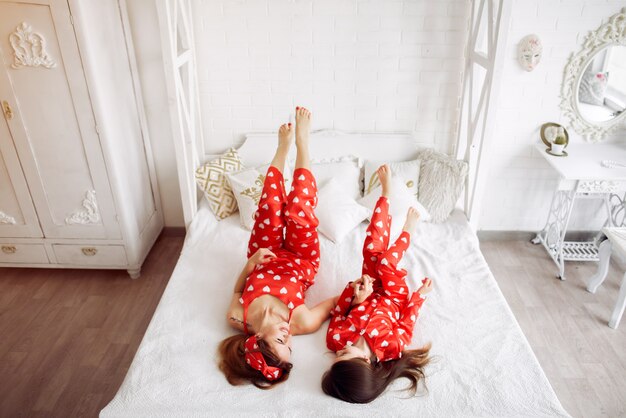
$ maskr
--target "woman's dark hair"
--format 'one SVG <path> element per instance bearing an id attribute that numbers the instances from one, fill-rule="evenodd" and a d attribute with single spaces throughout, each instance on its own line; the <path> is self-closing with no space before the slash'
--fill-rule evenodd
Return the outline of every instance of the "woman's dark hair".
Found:
<path id="1" fill-rule="evenodd" d="M 420 381 L 424 384 L 425 377 L 424 368 L 430 361 L 428 354 L 431 347 L 430 343 L 419 349 L 403 351 L 400 359 L 370 364 L 361 358 L 356 358 L 336 362 L 324 375 L 322 379 L 322 389 L 326 394 L 351 403 L 368 403 L 377 398 L 394 379 L 401 377 L 406 377 L 411 381 L 411 385 L 405 389 L 415 395 Z"/>
<path id="2" fill-rule="evenodd" d="M 247 336 L 242 334 L 237 334 L 222 341 L 219 346 L 218 351 L 221 357 L 219 364 L 219 368 L 225 375 L 228 381 L 232 385 L 241 385 L 249 382 L 261 389 L 270 389 L 275 385 L 283 382 L 287 380 L 293 365 L 288 362 L 282 362 L 270 349 L 266 342 L 260 339 L 257 342 L 260 351 L 269 366 L 278 367 L 282 369 L 283 373 L 281 377 L 272 381 L 267 380 L 261 372 L 249 366 L 245 360 L 245 349 L 244 344 Z"/>

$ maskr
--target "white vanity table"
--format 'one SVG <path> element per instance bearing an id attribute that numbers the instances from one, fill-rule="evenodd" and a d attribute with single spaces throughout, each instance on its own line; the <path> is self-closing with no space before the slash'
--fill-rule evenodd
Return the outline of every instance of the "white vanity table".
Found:
<path id="1" fill-rule="evenodd" d="M 559 278 L 564 281 L 564 261 L 598 261 L 598 241 L 578 242 L 564 241 L 570 217 L 576 199 L 604 199 L 607 215 L 607 226 L 620 226 L 624 223 L 623 212 L 614 210 L 614 208 L 623 207 L 624 197 L 619 194 L 626 191 L 626 168 L 608 168 L 601 165 L 602 160 L 610 160 L 626 164 L 626 143 L 570 143 L 567 149 L 568 156 L 564 157 L 550 155 L 545 151 L 546 145 L 538 142 L 536 149 L 560 175 L 560 181 L 555 191 L 545 227 L 539 232 L 532 242 L 543 245 L 559 268 Z"/>

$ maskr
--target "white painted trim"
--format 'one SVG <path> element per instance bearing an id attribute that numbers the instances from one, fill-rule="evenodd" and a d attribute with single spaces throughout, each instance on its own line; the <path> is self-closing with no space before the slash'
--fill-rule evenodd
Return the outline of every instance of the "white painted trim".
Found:
<path id="1" fill-rule="evenodd" d="M 494 127 L 494 117 L 501 81 L 501 76 L 511 12 L 511 0 L 476 0 L 472 4 L 470 31 L 466 53 L 467 57 L 456 150 L 456 158 L 466 160 L 470 166 L 465 192 L 465 211 L 472 229 L 476 231 L 479 223 L 489 167 L 489 156 Z M 488 37 L 487 54 L 475 49 L 482 21 L 482 13 L 488 13 L 486 33 Z M 485 72 L 484 80 L 476 79 L 474 65 L 482 67 Z M 479 100 L 475 100 L 474 85 L 481 89 Z M 475 6 L 479 8 L 478 14 L 474 12 Z"/>
<path id="2" fill-rule="evenodd" d="M 197 86 L 193 32 L 191 20 L 191 0 L 163 0 L 156 3 L 158 13 L 169 107 L 172 129 L 172 138 L 174 142 L 185 227 L 189 226 L 197 211 L 197 189 L 195 183 L 194 172 L 200 161 L 199 156 L 204 155 L 204 148 L 200 123 L 196 123 L 199 119 L 199 100 Z M 187 74 L 187 86 L 183 85 L 180 76 L 180 71 L 185 65 Z M 180 40 L 185 50 L 179 53 L 178 48 L 179 36 L 186 37 Z"/>

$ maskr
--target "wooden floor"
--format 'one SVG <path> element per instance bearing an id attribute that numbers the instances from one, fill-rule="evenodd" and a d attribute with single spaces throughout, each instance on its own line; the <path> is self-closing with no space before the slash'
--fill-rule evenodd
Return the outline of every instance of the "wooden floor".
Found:
<path id="1" fill-rule="evenodd" d="M 125 271 L 32 269 L 0 268 L 0 417 L 97 417 L 98 413 L 114 396 L 124 378 L 179 256 L 183 241 L 182 237 L 162 236 L 156 243 L 143 266 L 141 278 L 132 281 Z"/>
<path id="2" fill-rule="evenodd" d="M 586 291 L 587 280 L 595 273 L 597 264 L 592 262 L 566 262 L 566 281 L 557 279 L 558 270 L 541 245 L 534 245 L 526 241 L 488 241 L 482 240 L 481 249 L 503 293 L 564 408 L 574 417 L 626 417 L 626 317 L 616 331 L 607 325 L 616 300 L 623 273 L 613 264 L 606 280 L 594 295 Z"/>
<path id="3" fill-rule="evenodd" d="M 0 417 L 34 416 L 49 417 L 94 417 L 114 396 L 124 377 L 175 265 L 183 242 L 182 237 L 161 237 L 147 259 L 140 279 L 132 282 L 124 272 L 113 271 L 13 269 L 0 269 Z M 523 241 L 483 241 L 481 248 L 505 296 L 565 409 L 575 417 L 626 416 L 626 317 L 618 330 L 608 329 L 607 322 L 617 295 L 622 273 L 613 265 L 607 280 L 594 296 L 585 291 L 586 280 L 595 270 L 595 263 L 568 263 L 566 269 L 567 281 L 557 280 L 555 267 L 542 248 Z"/>

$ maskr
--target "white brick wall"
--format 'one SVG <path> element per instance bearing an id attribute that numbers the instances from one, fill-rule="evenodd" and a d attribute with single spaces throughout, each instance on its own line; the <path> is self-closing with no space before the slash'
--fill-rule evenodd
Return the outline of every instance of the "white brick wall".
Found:
<path id="1" fill-rule="evenodd" d="M 314 129 L 337 129 L 349 131 L 413 131 L 420 142 L 432 143 L 441 151 L 450 152 L 455 141 L 466 31 L 469 12 L 469 0 L 252 0 L 195 0 L 193 5 L 203 125 L 207 153 L 218 153 L 241 143 L 244 133 L 251 131 L 272 131 L 285 121 L 296 105 L 306 106 L 314 112 Z"/>
<path id="2" fill-rule="evenodd" d="M 539 140 L 539 127 L 545 122 L 567 123 L 560 113 L 559 98 L 564 67 L 570 54 L 578 51 L 584 38 L 590 30 L 594 30 L 624 6 L 624 0 L 514 0 L 500 95 L 496 117 L 495 136 L 493 142 L 493 154 L 490 159 L 492 163 L 479 228 L 485 230 L 517 230 L 536 231 L 544 226 L 558 176 L 535 150 L 532 145 Z M 533 72 L 527 73 L 517 64 L 517 44 L 526 34 L 537 33 L 542 40 L 544 51 L 541 63 Z M 602 225 L 604 213 L 600 204 L 587 201 L 576 205 L 570 224 L 572 230 L 586 230 L 596 228 Z M 575 151 L 576 134 L 570 128 L 571 152 Z M 618 136 L 625 137 L 623 130 L 607 140 L 613 140 Z"/>

